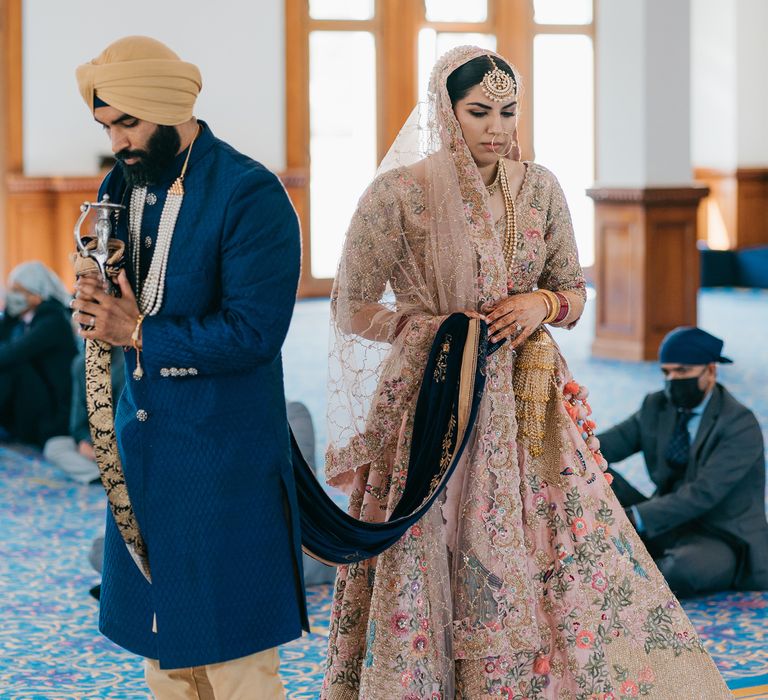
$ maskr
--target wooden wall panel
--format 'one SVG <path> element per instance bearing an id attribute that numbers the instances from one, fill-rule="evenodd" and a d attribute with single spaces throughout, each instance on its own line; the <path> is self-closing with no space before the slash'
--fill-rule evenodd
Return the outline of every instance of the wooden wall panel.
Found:
<path id="1" fill-rule="evenodd" d="M 695 255 L 695 240 L 691 240 L 696 228 L 685 222 L 659 220 L 654 216 L 648 216 L 648 247 L 651 252 L 651 262 L 648 266 L 647 279 L 647 301 L 649 328 L 651 334 L 665 334 L 669 329 L 682 324 L 687 320 L 695 322 L 695 315 L 691 318 L 690 289 L 696 290 L 698 285 L 691 285 L 691 279 L 696 276 L 692 267 L 697 267 L 698 261 Z M 664 290 L 662 295 L 655 290 Z"/>
<path id="2" fill-rule="evenodd" d="M 740 169 L 736 171 L 737 191 L 737 214 L 736 247 L 740 248 L 761 245 L 768 245 L 768 169 L 755 169 Z"/>
<path id="3" fill-rule="evenodd" d="M 34 259 L 40 260 L 55 270 L 67 285 L 74 282 L 69 255 L 74 251 L 73 230 L 82 202 L 96 200 L 101 177 L 72 177 L 30 178 L 17 175 L 7 178 L 7 229 L 5 238 L 6 266 L 2 272 L 3 278 L 12 267 L 21 262 Z M 307 180 L 306 172 L 296 168 L 279 175 L 295 207 L 303 229 L 307 217 L 306 204 Z"/>
<path id="4" fill-rule="evenodd" d="M 593 189 L 588 192 L 595 201 L 596 258 L 595 264 L 597 300 L 596 331 L 592 351 L 596 356 L 632 360 L 648 360 L 656 357 L 659 344 L 664 335 L 678 325 L 696 325 L 696 302 L 699 280 L 698 255 L 696 240 L 698 204 L 708 191 L 705 187 L 689 188 Z"/>
<path id="5" fill-rule="evenodd" d="M 611 221 L 602 223 L 598 236 L 601 248 L 601 259 L 610 262 L 600 266 L 599 285 L 608 290 L 612 301 L 609 305 L 601 304 L 599 310 L 599 322 L 605 331 L 625 334 L 633 332 L 634 320 L 637 309 L 637 301 L 633 276 L 627 273 L 632 263 L 632 225 L 625 222 Z"/>
<path id="6" fill-rule="evenodd" d="M 37 259 L 51 267 L 55 266 L 55 259 L 53 241 L 56 222 L 56 202 L 44 193 L 27 193 L 9 199 L 9 215 L 8 219 L 9 235 L 7 239 L 7 262 L 9 270 L 22 262 Z"/>
<path id="7" fill-rule="evenodd" d="M 768 168 L 741 168 L 733 170 L 722 170 L 707 168 L 699 168 L 694 171 L 695 178 L 708 186 L 711 192 L 699 214 L 699 239 L 707 242 L 710 247 L 724 249 L 735 249 L 768 244 Z"/>

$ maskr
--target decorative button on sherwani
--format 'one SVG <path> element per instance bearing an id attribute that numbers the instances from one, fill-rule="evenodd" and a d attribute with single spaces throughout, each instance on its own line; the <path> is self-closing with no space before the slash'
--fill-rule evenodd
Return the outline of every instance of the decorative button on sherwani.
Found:
<path id="1" fill-rule="evenodd" d="M 161 377 L 178 377 L 195 376 L 198 374 L 198 370 L 195 368 L 180 368 L 173 367 L 169 368 L 161 368 L 160 373 Z"/>
<path id="2" fill-rule="evenodd" d="M 143 409 L 139 409 L 136 413 L 136 417 L 138 421 L 143 422 L 144 422 L 148 419 L 148 415 L 147 411 Z"/>

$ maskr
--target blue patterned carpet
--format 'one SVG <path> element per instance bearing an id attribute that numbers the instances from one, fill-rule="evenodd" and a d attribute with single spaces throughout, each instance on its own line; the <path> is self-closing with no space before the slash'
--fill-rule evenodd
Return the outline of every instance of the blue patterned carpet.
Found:
<path id="1" fill-rule="evenodd" d="M 0 446 L 0 698 L 30 698 L 63 700 L 93 698 L 136 699 L 149 697 L 143 682 L 140 660 L 103 639 L 97 632 L 97 604 L 87 592 L 99 579 L 86 562 L 90 542 L 102 530 L 105 499 L 99 486 L 80 486 L 66 480 L 36 452 Z M 727 593 L 689 601 L 684 605 L 732 689 L 768 684 L 768 594 Z M 728 292 L 703 292 L 700 301 L 701 326 L 726 338 L 726 354 L 737 362 L 723 373 L 723 380 L 741 400 L 755 410 L 764 428 L 768 427 L 768 393 L 764 392 L 768 327 L 755 325 L 755 319 L 768 317 L 768 293 Z M 571 333 L 557 334 L 577 378 L 592 389 L 592 402 L 599 425 L 606 427 L 635 409 L 644 394 L 661 383 L 655 363 L 627 363 L 593 360 L 588 356 L 593 322 L 590 309 L 581 325 Z M 287 398 L 306 402 L 312 412 L 318 433 L 318 457 L 322 453 L 327 310 L 327 301 L 299 303 L 285 350 Z M 282 648 L 282 671 L 290 699 L 317 699 L 325 648 L 330 600 L 328 585 L 309 589 L 313 633 Z M 640 484 L 641 464 L 636 460 L 624 470 Z M 766 698 L 767 693 L 735 690 L 739 697 Z"/>

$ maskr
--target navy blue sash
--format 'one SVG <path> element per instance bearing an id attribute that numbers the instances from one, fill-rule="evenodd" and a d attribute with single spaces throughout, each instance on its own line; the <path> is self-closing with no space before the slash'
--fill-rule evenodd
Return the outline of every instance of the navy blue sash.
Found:
<path id="1" fill-rule="evenodd" d="M 303 549 L 309 555 L 328 564 L 337 565 L 362 561 L 374 557 L 393 545 L 426 513 L 447 483 L 460 459 L 472 432 L 485 386 L 485 363 L 487 355 L 499 346 L 489 347 L 486 323 L 457 312 L 442 323 L 433 342 L 416 405 L 408 472 L 402 496 L 388 521 L 376 523 L 360 521 L 339 508 L 325 491 L 302 455 L 292 433 L 293 466 L 299 506 Z"/>

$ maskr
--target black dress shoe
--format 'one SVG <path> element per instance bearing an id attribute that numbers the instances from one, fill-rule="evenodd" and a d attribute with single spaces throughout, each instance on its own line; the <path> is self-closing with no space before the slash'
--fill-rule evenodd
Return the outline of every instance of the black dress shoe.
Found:
<path id="1" fill-rule="evenodd" d="M 100 600 L 100 590 L 101 586 L 102 585 L 98 584 L 90 588 L 89 592 L 91 596 L 97 600 Z"/>

